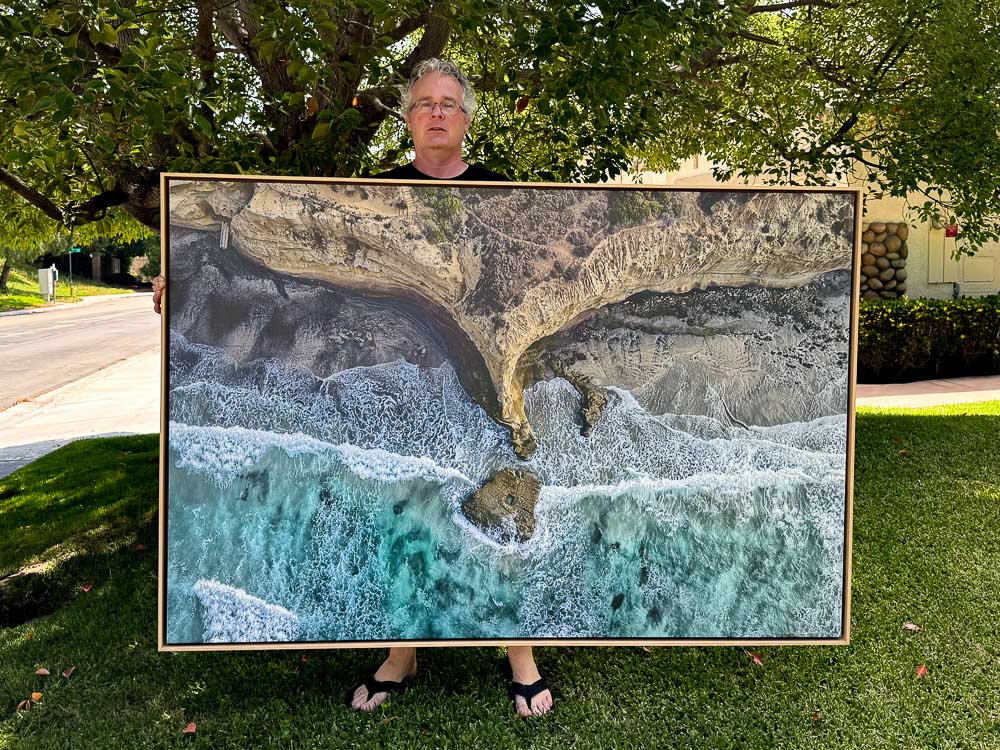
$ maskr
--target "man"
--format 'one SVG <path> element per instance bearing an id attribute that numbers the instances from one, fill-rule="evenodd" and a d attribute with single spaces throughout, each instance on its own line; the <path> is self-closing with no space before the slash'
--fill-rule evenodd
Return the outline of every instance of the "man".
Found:
<path id="1" fill-rule="evenodd" d="M 469 165 L 463 160 L 462 145 L 471 123 L 471 119 L 476 107 L 476 96 L 465 74 L 453 63 L 432 58 L 421 63 L 415 68 L 409 82 L 402 92 L 401 107 L 414 144 L 414 162 L 374 176 L 378 179 L 400 179 L 413 180 L 452 179 L 466 181 L 508 181 L 507 177 L 477 165 Z"/>
<path id="2" fill-rule="evenodd" d="M 454 63 L 432 58 L 418 64 L 402 92 L 401 107 L 413 141 L 415 157 L 413 163 L 376 175 L 376 179 L 487 181 L 510 181 L 507 177 L 479 166 L 465 163 L 461 149 L 476 107 L 476 95 L 465 74 Z M 387 698 L 390 692 L 401 690 L 405 679 L 416 673 L 416 648 L 397 647 L 389 649 L 388 657 L 374 674 L 356 688 L 351 699 L 352 708 L 367 711 L 373 710 Z M 538 672 L 530 646 L 510 646 L 508 654 L 513 680 L 509 693 L 520 716 L 542 715 L 551 709 L 553 700 Z"/>
<path id="3" fill-rule="evenodd" d="M 490 181 L 510 181 L 507 177 L 477 165 L 470 165 L 463 160 L 462 145 L 476 107 L 476 96 L 466 76 L 454 63 L 431 58 L 419 64 L 402 92 L 401 107 L 414 144 L 414 162 L 374 176 L 378 179 Z M 351 707 L 371 712 L 387 699 L 390 693 L 404 690 L 404 681 L 417 671 L 416 647 L 390 647 L 388 656 L 378 669 L 355 688 L 348 696 Z M 553 700 L 537 669 L 530 646 L 510 646 L 507 651 L 513 680 L 509 693 L 520 716 L 543 715 L 551 709 Z M 159 313 L 164 284 L 160 277 L 154 283 L 154 308 Z"/>

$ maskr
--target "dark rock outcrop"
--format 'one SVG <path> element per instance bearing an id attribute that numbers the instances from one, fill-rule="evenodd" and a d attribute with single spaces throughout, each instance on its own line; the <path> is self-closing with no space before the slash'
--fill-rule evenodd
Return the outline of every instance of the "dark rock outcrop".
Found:
<path id="1" fill-rule="evenodd" d="M 489 534 L 499 534 L 500 540 L 505 543 L 511 541 L 524 542 L 532 536 L 535 526 L 534 510 L 541 486 L 539 479 L 530 471 L 505 468 L 495 473 L 485 484 L 463 503 L 462 512 L 475 525 Z"/>

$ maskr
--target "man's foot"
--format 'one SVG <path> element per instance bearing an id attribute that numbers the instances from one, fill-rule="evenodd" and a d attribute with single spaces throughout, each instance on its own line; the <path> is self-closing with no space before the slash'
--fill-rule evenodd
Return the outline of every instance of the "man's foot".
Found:
<path id="1" fill-rule="evenodd" d="M 544 715 L 553 707 L 553 696 L 544 684 L 535 664 L 530 647 L 508 647 L 508 657 L 510 662 L 513 680 L 509 695 L 513 698 L 518 715 L 524 718 Z"/>
<path id="2" fill-rule="evenodd" d="M 509 688 L 508 693 L 515 703 L 515 708 L 519 716 L 523 718 L 534 716 L 540 716 L 548 712 L 552 706 L 552 696 L 541 677 L 533 683 L 522 683 L 514 680 Z"/>
<path id="3" fill-rule="evenodd" d="M 410 648 L 390 649 L 389 655 L 372 677 L 375 682 L 402 683 L 417 672 L 416 649 Z M 368 712 L 373 710 L 383 703 L 389 696 L 391 690 L 381 690 L 370 693 L 367 687 L 363 681 L 355 690 L 351 702 L 351 707 L 355 709 Z"/>

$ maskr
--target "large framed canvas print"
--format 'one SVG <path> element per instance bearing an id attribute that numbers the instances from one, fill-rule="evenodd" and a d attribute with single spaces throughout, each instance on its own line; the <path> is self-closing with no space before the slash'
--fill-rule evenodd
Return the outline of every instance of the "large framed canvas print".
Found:
<path id="1" fill-rule="evenodd" d="M 854 368 L 860 194 L 844 189 L 685 189 L 662 187 L 269 178 L 171 174 L 163 176 L 164 340 L 159 641 L 162 649 L 488 644 L 847 643 L 849 618 Z"/>

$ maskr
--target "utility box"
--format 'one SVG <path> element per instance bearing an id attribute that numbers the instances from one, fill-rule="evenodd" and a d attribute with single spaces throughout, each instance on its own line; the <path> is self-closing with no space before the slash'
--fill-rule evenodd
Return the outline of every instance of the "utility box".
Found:
<path id="1" fill-rule="evenodd" d="M 49 302 L 55 301 L 56 285 L 58 278 L 58 272 L 53 264 L 51 267 L 39 270 L 38 274 L 40 294 Z"/>

